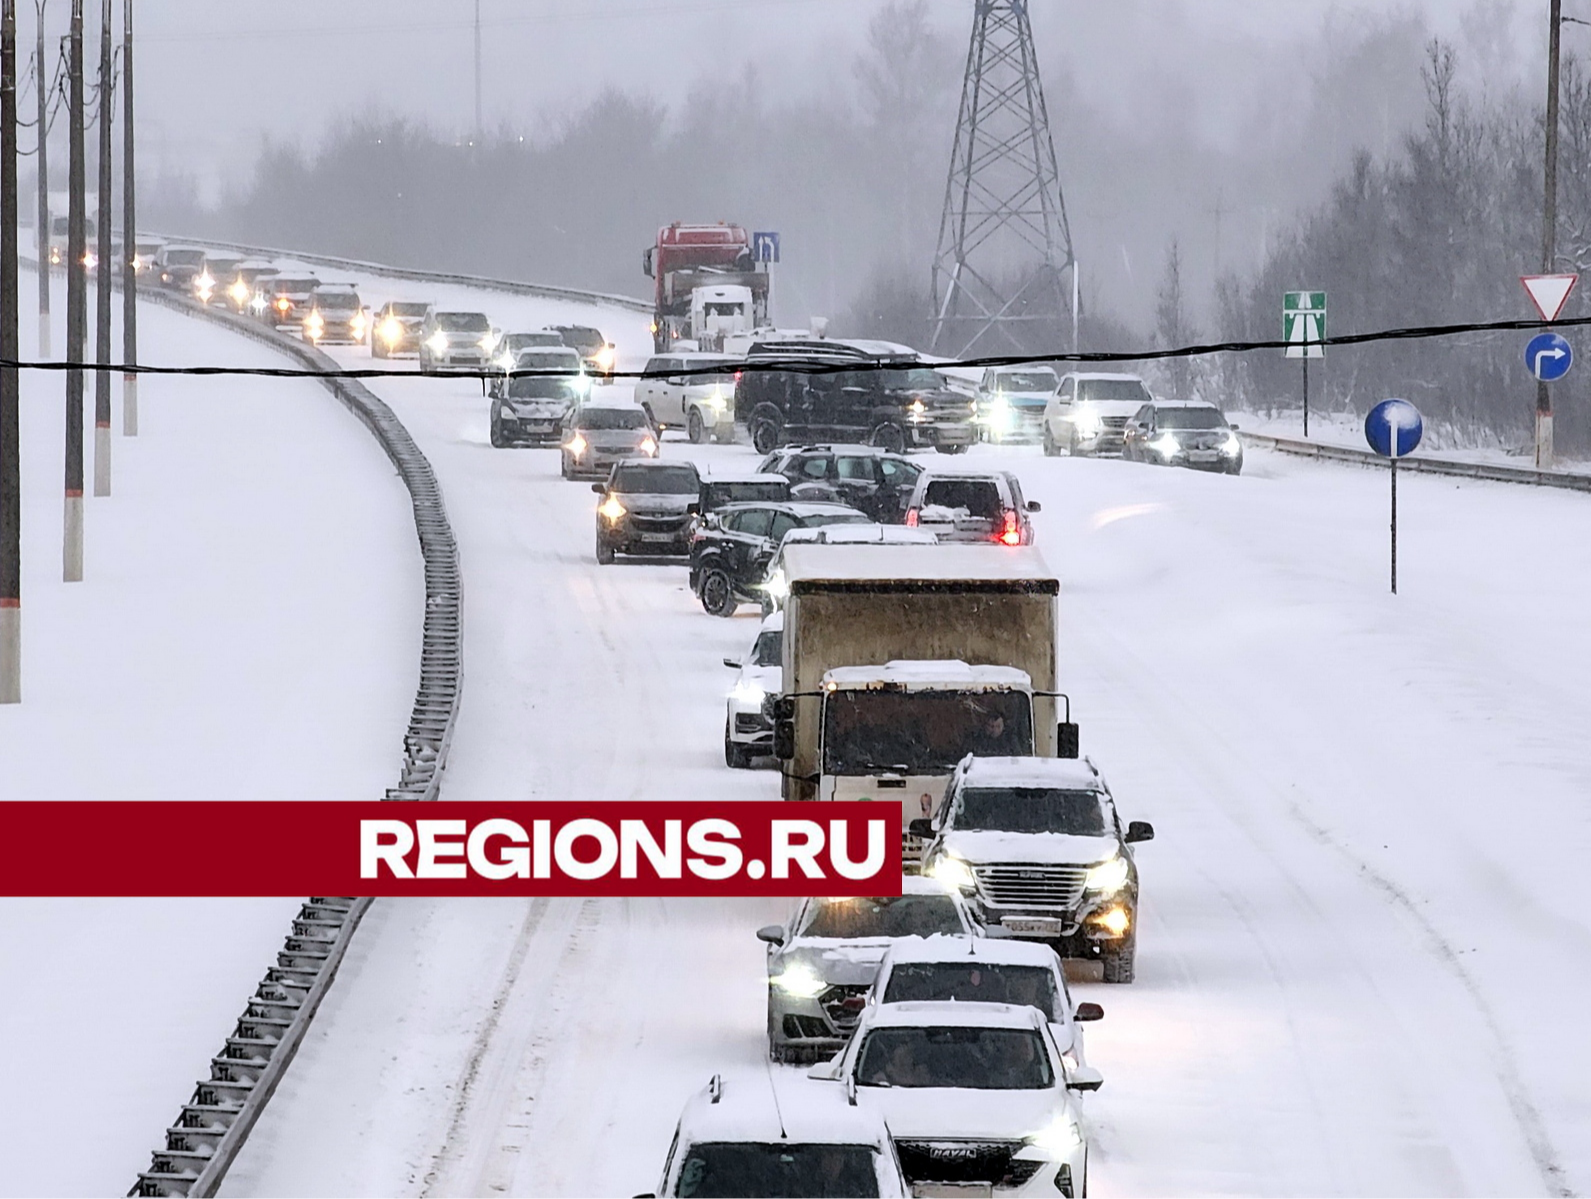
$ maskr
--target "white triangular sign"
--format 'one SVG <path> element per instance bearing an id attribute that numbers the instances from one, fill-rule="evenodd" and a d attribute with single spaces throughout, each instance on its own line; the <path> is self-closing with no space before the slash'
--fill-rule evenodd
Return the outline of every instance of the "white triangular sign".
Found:
<path id="1" fill-rule="evenodd" d="M 1556 319 L 1577 282 L 1578 274 L 1548 274 L 1521 277 L 1521 281 L 1544 320 L 1549 322 Z"/>

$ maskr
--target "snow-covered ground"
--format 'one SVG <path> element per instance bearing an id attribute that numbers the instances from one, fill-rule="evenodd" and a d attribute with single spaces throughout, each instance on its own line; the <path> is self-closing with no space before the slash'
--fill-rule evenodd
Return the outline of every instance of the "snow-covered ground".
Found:
<path id="1" fill-rule="evenodd" d="M 417 673 L 423 583 L 408 497 L 374 438 L 323 389 L 312 381 L 146 378 L 141 385 L 141 433 L 114 441 L 114 494 L 87 500 L 86 579 L 61 583 L 63 375 L 23 372 L 24 704 L 0 708 L 0 799 L 375 799 L 395 780 Z M 208 1064 L 290 927 L 297 900 L 0 900 L 0 1195 L 123 1194 Z M 280 355 L 216 328 L 151 304 L 140 309 L 140 340 L 146 362 L 281 365 Z M 29 358 L 38 344 L 33 306 L 23 304 L 21 343 Z M 115 429 L 120 430 L 120 377 L 113 379 Z M 59 285 L 53 306 L 59 323 L 65 304 Z"/>
<path id="2" fill-rule="evenodd" d="M 979 452 L 1019 470 L 1028 496 L 1043 502 L 1038 541 L 1062 577 L 1062 667 L 1089 751 L 1111 777 L 1124 817 L 1154 820 L 1159 836 L 1139 854 L 1145 889 L 1138 983 L 1110 988 L 1081 973 L 1075 991 L 1108 1009 L 1088 1035 L 1107 1088 L 1091 1100 L 1094 1193 L 1557 1193 L 1591 1188 L 1591 1047 L 1580 1026 L 1591 974 L 1587 725 L 1591 628 L 1575 610 L 1590 581 L 1591 505 L 1578 495 L 1414 475 L 1402 487 L 1400 597 L 1386 594 L 1386 479 L 1379 474 L 1255 451 L 1239 479 L 1098 460 L 1051 459 L 1019 449 Z M 764 1068 L 762 954 L 752 930 L 783 912 L 767 901 L 479 901 L 376 904 L 305 1047 L 227 1183 L 228 1194 L 629 1195 L 652 1186 L 681 1104 L 714 1071 L 759 1075 Z M 436 465 L 460 540 L 466 586 L 466 688 L 445 789 L 446 799 L 682 796 L 763 799 L 777 794 L 772 774 L 727 771 L 719 747 L 729 674 L 718 661 L 751 641 L 756 620 L 705 617 L 675 564 L 594 564 L 590 490 L 559 481 L 553 451 L 488 449 L 485 401 L 470 381 L 417 379 L 377 383 Z M 748 464 L 750 450 L 669 442 L 666 455 Z M 596 316 L 631 361 L 645 353 L 645 328 Z M 509 329 L 500 296 L 476 301 Z"/>

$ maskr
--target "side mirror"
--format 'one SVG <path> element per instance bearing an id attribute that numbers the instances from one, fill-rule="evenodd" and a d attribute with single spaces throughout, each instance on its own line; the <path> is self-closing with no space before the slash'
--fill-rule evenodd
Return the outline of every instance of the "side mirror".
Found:
<path id="1" fill-rule="evenodd" d="M 773 702 L 772 715 L 777 720 L 789 722 L 793 722 L 795 713 L 795 702 L 792 696 L 777 696 Z"/>
<path id="2" fill-rule="evenodd" d="M 836 1054 L 833 1058 L 817 1063 L 808 1070 L 807 1078 L 818 1081 L 839 1081 L 838 1068 L 841 1054 Z"/>
<path id="3" fill-rule="evenodd" d="M 1038 513 L 1042 511 L 1042 506 L 1040 502 L 1036 501 L 1028 501 L 1026 504 L 1026 511 L 1029 513 Z"/>
<path id="4" fill-rule="evenodd" d="M 927 840 L 933 838 L 936 832 L 933 822 L 930 818 L 916 818 L 909 821 L 908 830 L 911 835 Z"/>
<path id="5" fill-rule="evenodd" d="M 1154 830 L 1151 823 L 1143 821 L 1131 821 L 1129 825 L 1124 840 L 1129 843 L 1134 843 L 1148 841 L 1154 839 Z"/>
<path id="6" fill-rule="evenodd" d="M 1084 1002 L 1077 1005 L 1073 1018 L 1075 1022 L 1088 1022 L 1097 1021 L 1104 1018 L 1104 1011 L 1100 1004 L 1089 1002 Z"/>
<path id="7" fill-rule="evenodd" d="M 778 719 L 775 723 L 773 741 L 774 756 L 781 761 L 791 761 L 795 756 L 795 731 L 793 719 Z"/>
<path id="8" fill-rule="evenodd" d="M 603 483 L 593 483 L 590 488 L 594 494 L 601 495 L 606 495 L 606 485 Z"/>
<path id="9" fill-rule="evenodd" d="M 1090 1092 L 1099 1090 L 1103 1084 L 1103 1075 L 1095 1068 L 1084 1066 L 1079 1066 L 1071 1071 L 1067 1084 L 1068 1089 L 1081 1092 Z"/>
<path id="10" fill-rule="evenodd" d="M 756 935 L 758 939 L 771 945 L 778 946 L 782 945 L 785 939 L 783 927 L 778 925 L 768 925 L 757 930 Z"/>
<path id="11" fill-rule="evenodd" d="M 688 514 L 699 515 L 701 511 L 701 505 L 699 501 L 688 505 L 686 510 Z"/>
<path id="12" fill-rule="evenodd" d="M 1057 730 L 1057 757 L 1065 759 L 1077 759 L 1080 755 L 1080 735 L 1078 723 L 1066 721 L 1058 723 Z"/>
<path id="13" fill-rule="evenodd" d="M 733 657 L 724 657 L 722 660 L 724 666 L 737 670 L 741 668 L 741 663 Z"/>
<path id="14" fill-rule="evenodd" d="M 1236 421 L 1228 423 L 1230 430 L 1235 431 L 1239 430 L 1239 425 Z"/>

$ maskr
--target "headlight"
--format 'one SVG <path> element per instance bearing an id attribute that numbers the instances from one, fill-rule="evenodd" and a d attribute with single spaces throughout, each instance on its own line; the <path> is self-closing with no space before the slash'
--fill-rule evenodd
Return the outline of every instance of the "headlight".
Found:
<path id="1" fill-rule="evenodd" d="M 583 455 L 588 447 L 587 442 L 580 433 L 576 432 L 566 444 L 566 448 L 576 457 Z"/>
<path id="2" fill-rule="evenodd" d="M 511 371 L 514 366 L 514 356 L 507 351 L 497 356 L 495 361 L 497 366 L 506 371 Z"/>
<path id="3" fill-rule="evenodd" d="M 583 395 L 588 394 L 592 386 L 592 378 L 582 372 L 572 377 L 571 383 L 576 392 Z"/>
<path id="4" fill-rule="evenodd" d="M 194 287 L 199 291 L 213 290 L 216 281 L 206 271 L 194 279 Z"/>
<path id="5" fill-rule="evenodd" d="M 914 421 L 923 421 L 926 410 L 926 406 L 922 399 L 918 398 L 913 400 L 909 407 L 910 419 Z"/>
<path id="6" fill-rule="evenodd" d="M 999 430 L 1008 429 L 1011 422 L 1011 408 L 1008 400 L 1001 396 L 997 396 L 989 405 L 988 421 L 991 426 Z"/>
<path id="7" fill-rule="evenodd" d="M 290 298 L 286 296 L 281 296 L 275 302 L 275 306 L 279 312 L 284 314 L 290 311 L 292 306 L 292 302 Z"/>
<path id="8" fill-rule="evenodd" d="M 640 441 L 638 447 L 642 454 L 650 456 L 656 456 L 658 449 L 658 445 L 655 439 L 650 436 L 645 436 Z"/>
<path id="9" fill-rule="evenodd" d="M 394 317 L 390 316 L 380 325 L 380 334 L 389 345 L 395 345 L 401 340 L 404 332 L 402 323 Z"/>
<path id="10" fill-rule="evenodd" d="M 1090 409 L 1085 408 L 1077 411 L 1073 420 L 1080 436 L 1086 438 L 1095 436 L 1103 430 L 1103 421 L 1097 413 Z"/>
<path id="11" fill-rule="evenodd" d="M 441 330 L 437 330 L 427 341 L 427 345 L 436 353 L 444 353 L 448 350 L 449 342 L 446 333 Z"/>
<path id="12" fill-rule="evenodd" d="M 1120 890 L 1127 880 L 1129 871 L 1127 859 L 1119 854 L 1090 868 L 1085 878 L 1085 889 L 1095 891 L 1110 893 Z"/>
<path id="13" fill-rule="evenodd" d="M 478 345 L 485 351 L 489 353 L 495 348 L 498 339 L 495 334 L 489 332 L 480 339 Z"/>
<path id="14" fill-rule="evenodd" d="M 715 387 L 712 393 L 708 396 L 706 401 L 707 405 L 716 411 L 722 412 L 726 407 L 726 400 L 720 387 Z"/>
<path id="15" fill-rule="evenodd" d="M 1119 937 L 1126 933 L 1131 923 L 1131 917 L 1124 907 L 1116 906 L 1101 914 L 1091 917 L 1091 921 L 1101 927 L 1108 933 L 1113 936 Z"/>
<path id="16" fill-rule="evenodd" d="M 1066 1158 L 1083 1145 L 1083 1136 L 1077 1122 L 1068 1116 L 1061 1116 L 1046 1128 L 1026 1138 L 1029 1143 L 1053 1158 Z"/>
<path id="17" fill-rule="evenodd" d="M 1169 458 L 1174 456 L 1182 449 L 1176 438 L 1171 433 L 1163 433 L 1150 442 L 1150 447 L 1163 457 Z"/>
<path id="18" fill-rule="evenodd" d="M 760 705 L 765 697 L 766 691 L 761 685 L 751 680 L 744 680 L 737 683 L 730 693 L 732 698 L 738 702 L 749 705 Z"/>
<path id="19" fill-rule="evenodd" d="M 365 318 L 362 312 L 356 312 L 350 322 L 350 330 L 353 336 L 362 338 L 365 330 Z"/>
<path id="20" fill-rule="evenodd" d="M 971 891 L 975 889 L 976 883 L 975 876 L 966 862 L 960 859 L 946 856 L 936 861 L 930 871 L 930 876 L 944 885 L 964 891 Z"/>
<path id="21" fill-rule="evenodd" d="M 612 345 L 605 345 L 595 353 L 594 358 L 598 366 L 605 371 L 611 370 L 616 360 L 615 349 Z"/>
<path id="22" fill-rule="evenodd" d="M 815 998 L 827 989 L 828 984 L 809 967 L 798 963 L 788 968 L 778 975 L 770 977 L 770 985 L 796 998 L 809 999 Z"/>
<path id="23" fill-rule="evenodd" d="M 609 496 L 597 509 L 598 513 L 604 517 L 609 523 L 616 523 L 627 513 L 626 509 L 616 496 Z"/>
<path id="24" fill-rule="evenodd" d="M 241 279 L 237 279 L 227 291 L 234 302 L 241 307 L 247 302 L 250 294 L 249 286 Z"/>
<path id="25" fill-rule="evenodd" d="M 1240 439 L 1233 433 L 1229 433 L 1227 438 L 1222 447 L 1222 453 L 1228 456 L 1233 456 L 1241 452 L 1242 447 Z"/>
<path id="26" fill-rule="evenodd" d="M 788 596 L 789 592 L 788 583 L 783 568 L 776 568 L 769 575 L 763 585 L 764 589 L 772 599 L 782 600 Z"/>
<path id="27" fill-rule="evenodd" d="M 318 340 L 324 334 L 324 322 L 318 313 L 312 313 L 304 320 L 304 329 L 312 339 Z"/>

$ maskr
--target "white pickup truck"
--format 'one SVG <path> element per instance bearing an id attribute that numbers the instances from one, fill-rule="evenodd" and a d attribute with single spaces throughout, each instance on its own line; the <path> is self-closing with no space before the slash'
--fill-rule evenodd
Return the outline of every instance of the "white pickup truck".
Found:
<path id="1" fill-rule="evenodd" d="M 735 360 L 722 355 L 691 352 L 675 352 L 652 356 L 635 385 L 634 398 L 650 415 L 654 425 L 660 429 L 672 428 L 685 431 L 692 442 L 699 444 L 709 441 L 731 442 L 734 435 Z"/>

